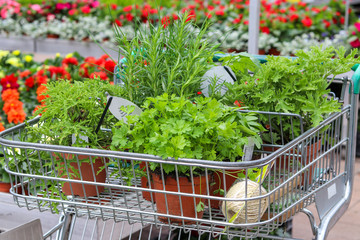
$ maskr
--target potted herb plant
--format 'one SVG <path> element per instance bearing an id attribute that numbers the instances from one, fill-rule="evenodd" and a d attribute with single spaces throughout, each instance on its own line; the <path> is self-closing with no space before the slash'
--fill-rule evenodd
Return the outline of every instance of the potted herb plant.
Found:
<path id="1" fill-rule="evenodd" d="M 347 54 L 344 48 L 335 49 L 334 47 L 329 47 L 325 49 L 321 47 L 313 47 L 311 51 L 306 52 L 301 50 L 296 53 L 296 58 L 267 56 L 266 63 L 260 65 L 252 64 L 255 69 L 254 74 L 250 74 L 240 70 L 236 62 L 242 60 L 237 56 L 230 56 L 224 59 L 224 64 L 231 63 L 230 66 L 237 76 L 237 81 L 232 85 L 226 83 L 229 90 L 224 96 L 223 101 L 228 104 L 232 104 L 237 101 L 241 102 L 250 109 L 269 112 L 289 113 L 299 115 L 301 119 L 290 118 L 286 118 L 279 116 L 273 117 L 270 121 L 267 119 L 262 119 L 269 127 L 272 134 L 263 134 L 263 140 L 273 145 L 283 145 L 296 138 L 304 131 L 317 126 L 331 113 L 340 111 L 340 104 L 338 100 L 328 97 L 332 80 L 328 81 L 329 76 L 332 79 L 337 75 L 348 72 L 357 61 L 355 58 L 358 50 L 353 50 Z M 321 139 L 317 138 L 303 146 L 307 156 L 303 163 L 308 165 L 311 160 L 311 156 L 315 155 L 320 150 L 321 144 Z M 309 182 L 312 182 L 313 167 L 309 168 Z M 281 165 L 287 164 L 290 158 L 283 158 Z M 268 150 L 277 150 L 273 148 Z M 337 58 L 333 58 L 336 54 Z"/>
<path id="2" fill-rule="evenodd" d="M 193 102 L 183 97 L 170 96 L 166 93 L 160 96 L 148 99 L 143 106 L 144 111 L 138 116 L 128 116 L 126 121 L 120 121 L 113 129 L 113 135 L 111 149 L 116 150 L 156 155 L 166 159 L 176 160 L 180 158 L 193 159 L 204 159 L 214 161 L 241 161 L 244 146 L 248 143 L 249 136 L 259 148 L 261 144 L 259 133 L 261 125 L 256 122 L 257 118 L 253 113 L 239 113 L 235 107 L 224 106 L 214 99 L 199 97 Z M 204 203 L 200 196 L 206 194 L 206 185 L 210 180 L 203 175 L 204 171 L 201 167 L 193 167 L 173 164 L 163 164 L 156 162 L 148 162 L 151 171 L 155 189 L 169 192 L 193 193 L 193 189 L 199 197 L 195 199 L 196 206 L 192 197 L 181 196 L 182 207 L 179 202 L 180 196 L 155 192 L 156 203 L 158 213 L 166 214 L 168 205 L 168 214 L 180 216 L 182 211 L 184 217 L 201 218 Z M 181 219 L 171 218 L 171 222 L 181 222 Z M 161 221 L 166 221 L 168 217 L 159 217 Z M 178 189 L 177 179 L 180 185 Z M 194 180 L 189 182 L 189 178 Z"/>
<path id="3" fill-rule="evenodd" d="M 28 141 L 55 145 L 90 148 L 104 148 L 110 145 L 111 139 L 111 133 L 104 131 L 96 131 L 107 102 L 105 92 L 117 96 L 122 96 L 121 88 L 116 87 L 105 81 L 98 79 L 90 79 L 88 80 L 71 82 L 64 80 L 47 83 L 46 97 L 41 106 L 35 113 L 35 115 L 41 115 L 37 126 L 27 126 L 28 134 Z M 88 181 L 105 182 L 106 174 L 104 168 L 105 160 L 101 158 L 86 155 L 61 153 L 52 152 L 51 156 L 47 156 L 49 167 L 55 167 L 54 175 L 58 177 Z M 62 192 L 66 195 L 92 196 L 100 193 L 105 187 L 85 184 L 65 182 L 62 187 Z M 108 113 L 105 116 L 101 126 L 109 129 L 117 120 L 112 114 Z M 97 175 L 94 177 L 94 171 Z"/>
<path id="4" fill-rule="evenodd" d="M 5 171 L 4 166 L 5 166 L 4 161 L 4 155 L 2 154 L 0 154 L 0 192 L 9 192 L 9 190 L 11 187 L 10 178 L 9 174 Z"/>
<path id="5" fill-rule="evenodd" d="M 145 28 L 137 29 L 135 36 L 131 38 L 121 31 L 121 28 L 115 26 L 115 29 L 119 50 L 124 58 L 122 67 L 119 72 L 121 85 L 125 91 L 125 98 L 141 106 L 147 97 L 156 97 L 165 93 L 171 95 L 184 96 L 193 99 L 201 89 L 202 76 L 215 64 L 212 61 L 213 56 L 216 52 L 218 46 L 205 37 L 209 30 L 210 23 L 207 21 L 199 28 L 191 19 L 190 13 L 186 13 L 175 17 L 169 17 L 158 26 L 156 26 L 149 22 L 149 27 Z"/>

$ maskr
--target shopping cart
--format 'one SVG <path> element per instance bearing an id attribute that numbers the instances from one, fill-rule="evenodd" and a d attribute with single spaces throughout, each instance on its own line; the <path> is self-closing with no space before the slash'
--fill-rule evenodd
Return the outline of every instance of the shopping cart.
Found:
<path id="1" fill-rule="evenodd" d="M 51 145 L 46 143 L 46 136 L 43 143 L 35 143 L 27 142 L 26 124 L 21 124 L 0 133 L 0 144 L 5 157 L 6 169 L 13 182 L 10 190 L 16 204 L 29 210 L 50 211 L 55 214 L 60 214 L 60 223 L 44 235 L 44 239 L 187 239 L 255 239 L 284 239 L 271 235 L 275 230 L 297 213 L 302 212 L 308 215 L 314 236 L 318 239 L 325 239 L 329 231 L 349 206 L 353 185 L 358 95 L 359 91 L 360 69 L 358 68 L 351 80 L 346 77 L 333 80 L 342 89 L 336 98 L 342 103 L 342 111 L 332 114 L 316 127 L 304 132 L 302 126 L 302 119 L 299 115 L 285 113 L 257 112 L 267 130 L 271 140 L 275 129 L 273 118 L 278 120 L 280 130 L 279 141 L 272 140 L 254 152 L 255 160 L 240 162 L 220 162 L 192 159 L 164 159 L 152 155 L 105 150 Z M 66 177 L 59 173 L 59 165 L 66 166 L 70 154 L 76 166 L 80 166 L 84 155 L 91 160 L 90 165 L 92 181 L 85 177 L 83 172 L 79 171 L 79 178 Z M 159 163 L 161 170 L 166 164 L 175 166 L 175 174 L 170 177 L 165 175 L 163 171 L 156 173 L 150 171 L 149 164 L 153 162 Z M 105 164 L 106 181 L 102 183 L 96 179 L 95 159 Z M 299 122 L 301 134 L 297 138 L 292 128 L 286 136 L 282 130 L 285 122 Z M 183 179 L 177 170 L 182 166 L 188 166 L 192 170 L 186 178 L 189 182 L 187 190 L 180 183 Z M 315 203 L 321 224 L 316 225 L 314 214 L 306 208 Z M 242 195 L 229 197 L 228 193 L 233 189 L 232 185 L 243 189 Z M 201 176 L 194 175 L 193 168 L 201 168 Z M 35 118 L 27 123 L 29 125 L 37 125 L 39 118 Z M 83 190 L 81 194 L 74 193 L 76 186 Z M 70 176 L 72 170 L 61 168 Z M 75 238 L 74 230 L 83 232 Z M 168 185 L 173 182 L 174 190 L 169 190 Z M 87 194 L 90 187 L 93 193 Z M 66 187 L 68 193 L 62 194 Z M 110 161 L 115 164 L 106 164 Z"/>

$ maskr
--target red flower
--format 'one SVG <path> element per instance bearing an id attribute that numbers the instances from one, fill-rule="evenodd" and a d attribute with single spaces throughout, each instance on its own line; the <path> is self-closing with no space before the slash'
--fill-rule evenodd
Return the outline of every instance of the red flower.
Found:
<path id="1" fill-rule="evenodd" d="M 311 10 L 316 13 L 322 12 L 321 11 L 321 10 L 317 8 L 313 7 Z"/>
<path id="2" fill-rule="evenodd" d="M 341 14 L 338 10 L 336 13 L 336 16 L 341 16 Z"/>
<path id="3" fill-rule="evenodd" d="M 306 16 L 305 18 L 301 20 L 302 24 L 306 27 L 308 27 L 308 28 L 312 26 L 312 19 L 310 17 Z"/>
<path id="4" fill-rule="evenodd" d="M 117 5 L 116 4 L 112 4 L 110 5 L 112 10 L 116 10 L 117 9 Z"/>
<path id="5" fill-rule="evenodd" d="M 60 67 L 50 66 L 48 70 L 49 70 L 50 74 L 50 77 L 60 78 L 69 79 L 71 78 L 70 74 L 62 67 Z"/>
<path id="6" fill-rule="evenodd" d="M 84 60 L 84 62 L 92 64 L 96 64 L 96 58 L 92 57 L 86 57 Z"/>
<path id="7" fill-rule="evenodd" d="M 172 16 L 173 20 L 177 20 L 179 18 L 177 14 L 173 13 Z"/>
<path id="8" fill-rule="evenodd" d="M 219 16 L 224 16 L 224 11 L 222 10 L 217 10 L 219 11 L 215 11 L 215 14 Z"/>
<path id="9" fill-rule="evenodd" d="M 208 12 L 205 12 L 205 16 L 210 19 L 211 17 L 212 19 L 212 14 Z"/>
<path id="10" fill-rule="evenodd" d="M 95 79 L 97 77 L 103 80 L 107 80 L 108 78 L 106 73 L 104 72 L 93 72 L 90 76 L 91 79 Z"/>
<path id="11" fill-rule="evenodd" d="M 90 7 L 86 5 L 87 6 L 82 7 L 81 10 L 84 14 L 89 14 L 91 10 L 91 8 Z"/>
<path id="12" fill-rule="evenodd" d="M 345 23 L 345 18 L 343 17 L 340 18 L 340 23 L 343 24 Z"/>
<path id="13" fill-rule="evenodd" d="M 291 5 L 289 9 L 291 12 L 296 12 L 297 10 L 294 5 Z"/>
<path id="14" fill-rule="evenodd" d="M 19 77 L 24 78 L 31 74 L 31 71 L 29 70 L 25 70 L 25 71 L 20 73 L 19 76 Z"/>
<path id="15" fill-rule="evenodd" d="M 158 12 L 158 10 L 156 9 L 150 9 L 149 13 L 150 11 L 150 14 L 157 14 Z"/>
<path id="16" fill-rule="evenodd" d="M 186 22 L 190 21 L 196 18 L 196 14 L 194 10 L 190 10 L 189 12 L 188 10 L 188 14 L 189 14 L 186 20 Z"/>
<path id="17" fill-rule="evenodd" d="M 111 60 L 107 60 L 105 63 L 105 64 L 104 68 L 110 72 L 113 73 L 115 68 L 116 64 L 115 62 Z"/>
<path id="18" fill-rule="evenodd" d="M 300 17 L 296 14 L 292 14 L 292 16 L 291 14 L 289 18 L 291 22 L 293 22 L 299 18 Z"/>
<path id="19" fill-rule="evenodd" d="M 244 7 L 244 5 L 240 4 L 236 4 L 236 8 L 239 9 L 243 9 Z"/>
<path id="20" fill-rule="evenodd" d="M 197 94 L 200 95 L 203 93 L 200 91 L 198 91 Z"/>
<path id="21" fill-rule="evenodd" d="M 214 10 L 215 7 L 211 5 L 210 5 L 206 8 L 210 11 Z"/>
<path id="22" fill-rule="evenodd" d="M 124 13 L 125 12 L 130 12 L 132 9 L 132 5 L 130 5 L 123 8 Z"/>
<path id="23" fill-rule="evenodd" d="M 115 24 L 120 27 L 122 26 L 122 23 L 119 21 L 121 20 L 115 19 Z"/>
<path id="24" fill-rule="evenodd" d="M 45 95 L 45 94 L 47 90 L 47 89 L 46 85 L 42 85 L 40 86 L 39 86 L 36 92 L 37 96 L 37 98 L 38 102 L 42 103 L 45 99 L 49 97 L 49 95 Z"/>
<path id="25" fill-rule="evenodd" d="M 170 23 L 170 17 L 168 16 L 164 16 L 161 20 L 161 22 L 163 26 L 163 28 L 166 28 Z"/>
<path id="26" fill-rule="evenodd" d="M 39 75 L 37 76 L 36 77 L 36 82 L 38 86 L 40 86 L 44 84 L 47 84 L 47 78 L 48 77 Z"/>
<path id="27" fill-rule="evenodd" d="M 33 88 L 34 86 L 34 81 L 33 77 L 30 77 L 25 80 L 25 85 L 29 88 Z"/>
<path id="28" fill-rule="evenodd" d="M 77 10 L 76 9 L 73 9 L 69 10 L 68 14 L 71 16 L 76 14 L 77 12 Z"/>
<path id="29" fill-rule="evenodd" d="M 88 63 L 83 63 L 82 65 L 81 63 L 79 70 L 79 74 L 81 77 L 88 78 L 90 76 L 89 73 L 87 66 L 88 66 Z"/>
<path id="30" fill-rule="evenodd" d="M 268 27 L 264 26 L 262 27 L 260 27 L 261 32 L 265 33 L 266 34 L 270 34 L 270 31 Z"/>
<path id="31" fill-rule="evenodd" d="M 132 21 L 134 17 L 131 13 L 127 13 L 125 17 L 126 17 L 126 18 L 130 23 Z"/>
<path id="32" fill-rule="evenodd" d="M 62 64 L 66 66 L 71 65 L 76 65 L 77 67 L 78 63 L 78 60 L 74 57 L 70 57 L 72 58 L 64 58 L 62 62 Z"/>
<path id="33" fill-rule="evenodd" d="M 307 4 L 303 2 L 298 2 L 298 5 L 302 7 L 305 7 Z"/>
<path id="34" fill-rule="evenodd" d="M 236 106 L 241 107 L 242 105 L 241 104 L 243 104 L 243 102 L 242 101 L 239 101 L 237 100 L 234 102 L 234 105 L 236 105 Z M 244 105 L 243 106 L 244 106 Z"/>
<path id="35" fill-rule="evenodd" d="M 5 129 L 5 128 L 1 122 L 0 123 L 0 132 L 4 131 Z"/>
<path id="36" fill-rule="evenodd" d="M 355 40 L 351 42 L 350 41 L 350 45 L 354 48 L 359 48 L 360 47 L 360 43 L 359 39 L 357 39 Z"/>
<path id="37" fill-rule="evenodd" d="M 243 23 L 244 25 L 248 25 L 249 23 L 248 19 L 247 21 L 246 19 Z"/>
<path id="38" fill-rule="evenodd" d="M 1 82 L 2 88 L 2 92 L 3 92 L 8 89 L 17 89 L 19 88 L 19 84 L 17 82 L 18 79 L 17 78 L 14 74 L 10 74 L 12 75 L 8 75 L 1 79 L 0 84 Z"/>
<path id="39" fill-rule="evenodd" d="M 232 23 L 235 24 L 239 24 L 241 21 L 241 19 L 239 18 L 235 18 L 237 19 L 234 19 Z"/>
<path id="40" fill-rule="evenodd" d="M 331 25 L 331 23 L 329 21 L 325 20 L 323 20 L 324 25 L 325 23 L 325 28 L 329 28 Z"/>

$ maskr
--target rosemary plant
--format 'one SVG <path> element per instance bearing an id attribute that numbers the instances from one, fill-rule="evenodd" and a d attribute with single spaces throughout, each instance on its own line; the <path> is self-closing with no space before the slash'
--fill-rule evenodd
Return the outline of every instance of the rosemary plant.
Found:
<path id="1" fill-rule="evenodd" d="M 125 59 L 125 65 L 120 72 L 122 82 L 127 94 L 127 98 L 137 104 L 141 105 L 147 97 L 155 97 L 166 93 L 170 95 L 174 94 L 181 97 L 192 98 L 200 91 L 200 85 L 202 77 L 207 70 L 213 66 L 212 58 L 218 46 L 204 37 L 208 30 L 210 23 L 206 22 L 198 29 L 191 20 L 189 14 L 181 15 L 177 20 L 168 17 L 157 26 L 149 22 L 149 28 L 138 30 L 134 38 L 130 40 L 119 28 L 115 26 L 115 33 L 120 52 Z"/>

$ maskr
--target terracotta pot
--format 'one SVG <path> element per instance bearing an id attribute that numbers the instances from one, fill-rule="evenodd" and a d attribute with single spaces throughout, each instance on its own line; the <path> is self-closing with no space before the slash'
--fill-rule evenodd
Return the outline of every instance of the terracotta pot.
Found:
<path id="1" fill-rule="evenodd" d="M 262 55 L 266 55 L 266 53 L 264 49 L 259 49 L 259 53 L 257 54 Z"/>
<path id="2" fill-rule="evenodd" d="M 47 38 L 53 39 L 57 39 L 60 37 L 56 34 L 47 34 Z"/>
<path id="3" fill-rule="evenodd" d="M 268 51 L 269 56 L 270 55 L 272 55 L 276 56 L 280 55 L 280 51 L 276 50 L 278 49 L 272 48 Z"/>
<path id="4" fill-rule="evenodd" d="M 145 176 L 141 177 L 141 187 L 144 188 L 148 188 L 149 190 L 149 183 L 147 173 L 148 170 L 150 169 L 146 168 L 146 164 L 145 162 L 141 162 L 139 166 L 141 170 L 142 168 L 145 173 Z M 145 200 L 150 201 L 156 202 L 155 198 L 155 194 L 151 192 L 146 191 L 142 191 L 142 195 Z M 150 175 L 150 183 L 151 189 L 154 189 L 154 184 L 152 180 L 152 175 Z"/>
<path id="5" fill-rule="evenodd" d="M 90 156 L 84 155 L 77 155 L 80 163 L 80 170 L 78 173 L 79 176 L 81 171 L 82 180 L 85 181 L 105 183 L 106 179 L 106 172 L 104 168 L 100 173 L 99 171 L 104 167 L 104 162 L 102 158 L 96 158 L 92 165 L 89 161 Z M 65 182 L 62 188 L 62 192 L 66 195 L 77 195 L 81 197 L 88 196 L 96 196 L 100 193 L 104 191 L 104 186 L 97 186 L 88 184 Z M 78 164 L 75 155 L 71 154 L 64 154 L 66 160 L 71 167 L 78 170 Z M 63 178 L 69 178 L 66 174 L 66 169 L 64 165 L 64 159 L 60 160 L 61 161 L 59 168 L 59 175 Z M 67 169 L 71 175 L 69 179 L 80 180 L 80 178 L 73 175 L 74 171 L 70 168 Z M 86 162 L 85 159 L 89 159 Z M 95 174 L 95 180 L 94 177 L 94 172 Z M 93 170 L 91 169 L 93 165 Z"/>
<path id="6" fill-rule="evenodd" d="M 195 218 L 197 214 L 197 218 L 201 219 L 203 215 L 203 211 L 197 212 L 196 207 L 200 202 L 200 201 L 204 202 L 204 200 L 199 198 L 195 198 L 195 205 L 194 202 L 194 197 L 189 197 L 181 196 L 170 194 L 166 194 L 166 202 L 164 193 L 156 192 L 155 194 L 157 209 L 158 213 Z M 193 178 L 193 183 L 189 181 L 188 177 L 179 177 L 179 182 L 177 183 L 176 179 L 171 177 L 167 177 L 164 179 L 165 183 L 165 191 L 168 192 L 193 193 L 193 186 L 194 188 L 195 194 L 206 194 L 207 185 L 206 176 L 199 176 Z M 163 190 L 163 182 L 161 178 L 158 174 L 152 173 L 152 177 L 154 182 L 154 188 L 157 190 Z M 182 223 L 182 220 L 178 218 L 170 218 L 170 222 L 175 223 Z M 168 222 L 168 218 L 159 216 L 159 220 L 163 222 Z M 189 224 L 194 223 L 194 221 L 188 220 L 184 220 L 184 224 Z M 183 212 L 183 216 L 181 213 L 181 208 Z M 179 183 L 180 189 L 177 188 Z M 180 197 L 181 199 L 181 205 L 180 202 Z M 167 206 L 168 208 L 168 213 L 167 210 Z"/>
<path id="7" fill-rule="evenodd" d="M 9 192 L 9 191 L 11 187 L 11 183 L 0 182 L 0 192 L 10 193 Z"/>
<path id="8" fill-rule="evenodd" d="M 304 164 L 308 165 L 312 162 L 314 158 L 320 150 L 322 145 L 322 141 L 321 139 L 316 142 L 317 143 L 310 144 L 306 147 L 305 152 L 306 150 L 306 156 L 305 160 L 302 160 L 302 156 L 298 158 L 299 164 Z M 294 164 L 293 162 L 294 158 L 290 156 L 284 156 L 276 158 L 274 167 L 283 169 L 287 169 L 291 172 L 293 170 L 289 164 Z M 308 170 L 303 173 L 301 182 L 303 186 L 305 184 L 305 180 L 308 179 L 308 183 L 311 183 L 313 180 L 313 175 L 315 168 L 313 164 L 312 166 L 311 166 L 307 168 Z M 263 151 L 267 151 L 271 152 L 275 151 L 279 149 L 279 147 L 273 147 L 266 146 Z M 293 149 L 290 153 L 294 153 Z"/>

